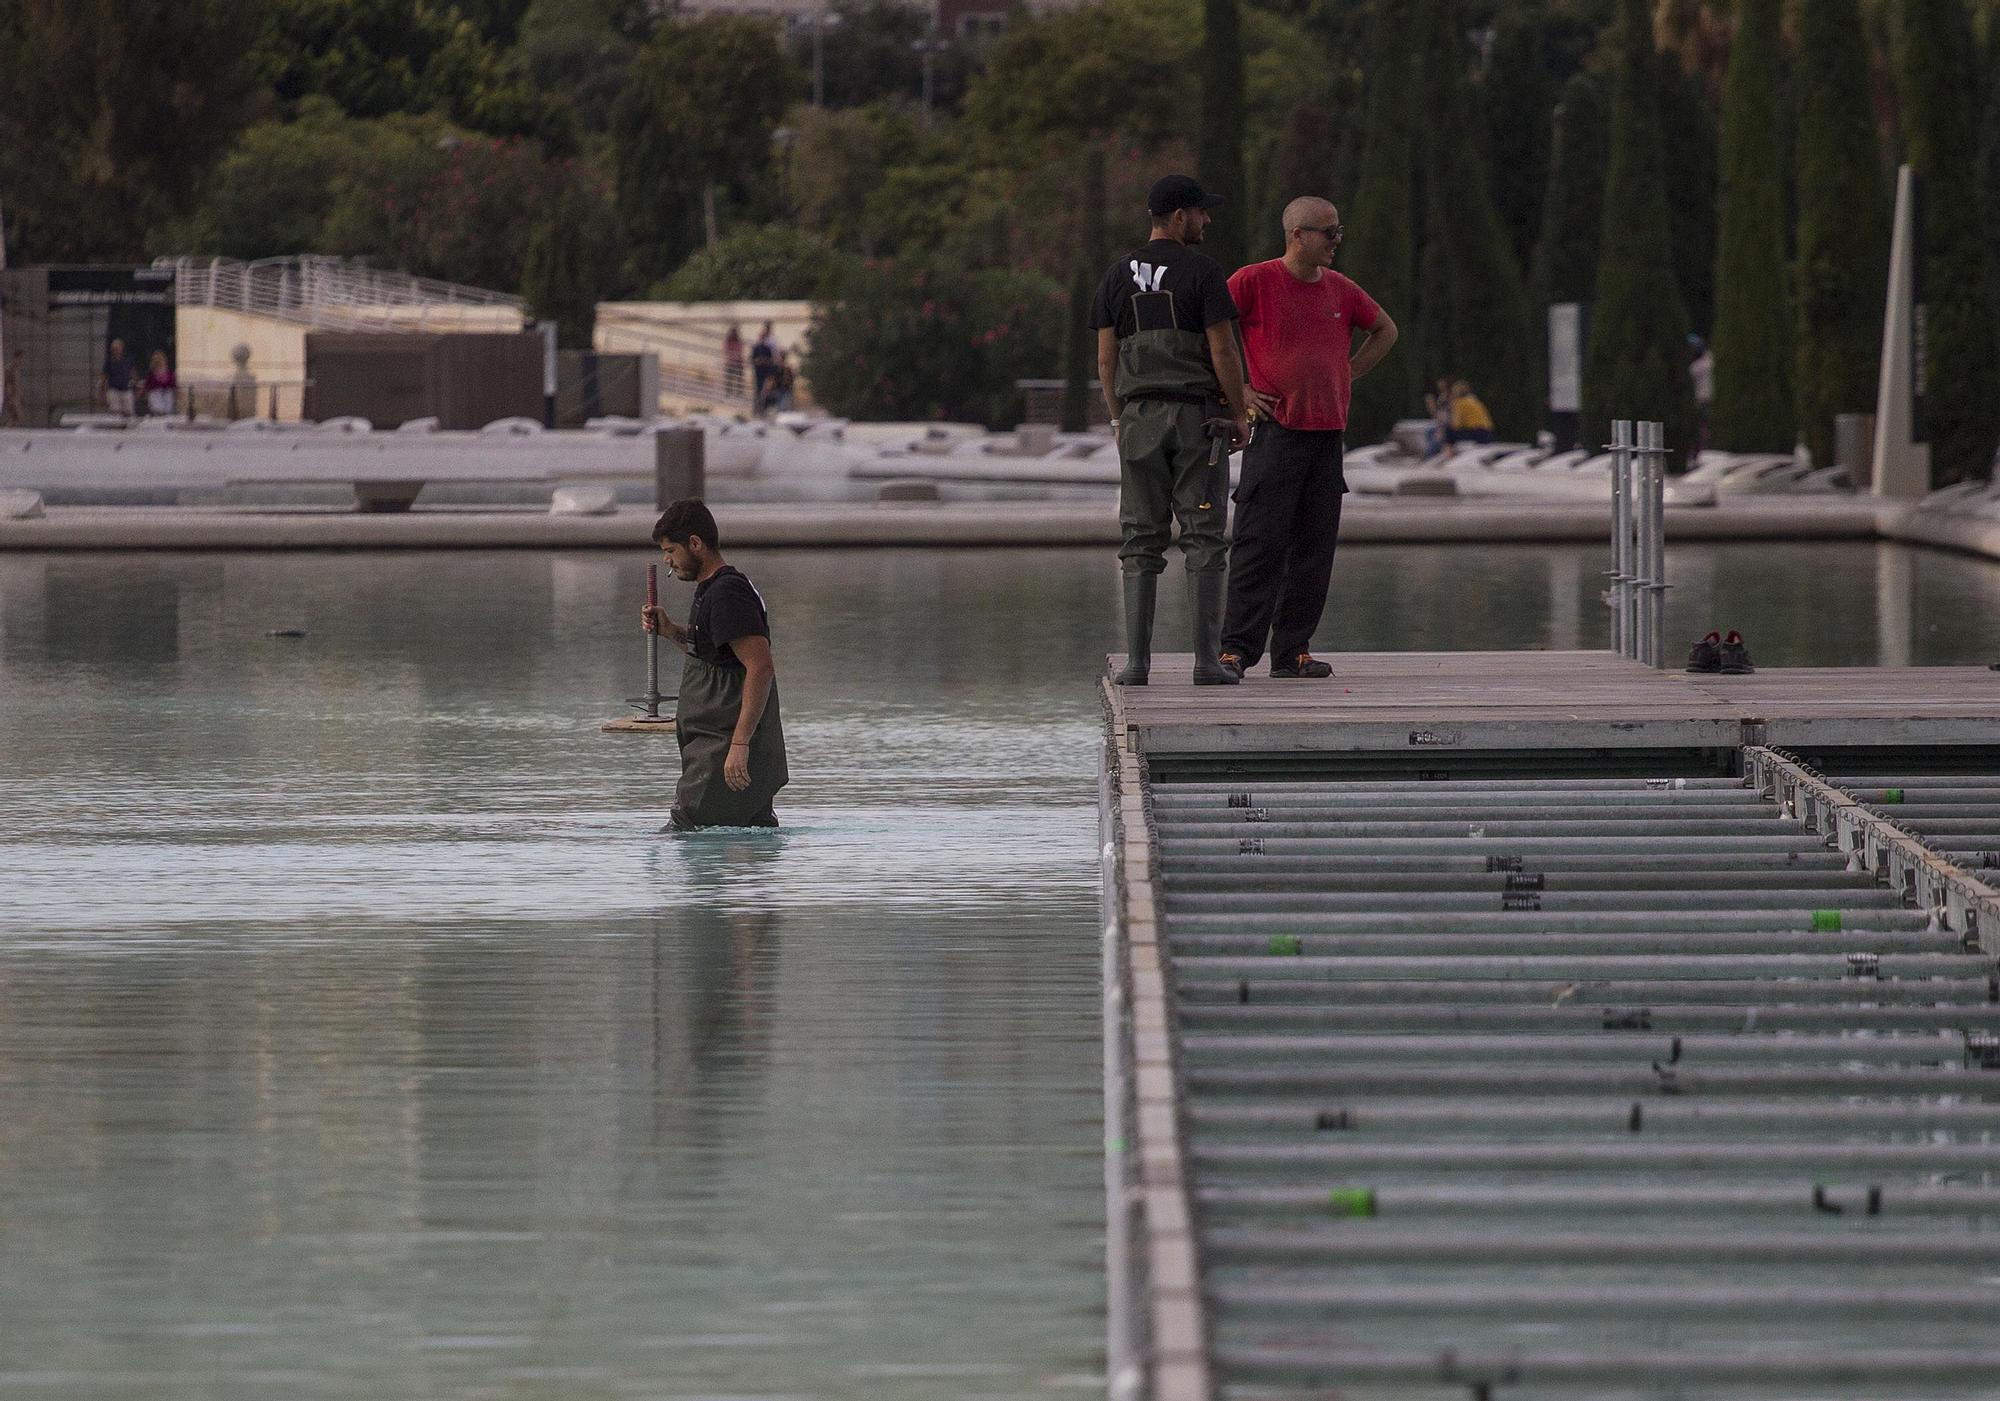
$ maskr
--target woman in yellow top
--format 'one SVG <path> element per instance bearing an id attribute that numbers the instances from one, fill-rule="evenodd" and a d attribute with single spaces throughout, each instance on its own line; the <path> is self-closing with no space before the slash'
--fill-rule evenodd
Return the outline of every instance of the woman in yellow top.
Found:
<path id="1" fill-rule="evenodd" d="M 1447 434 L 1448 444 L 1471 443 L 1482 444 L 1494 442 L 1494 422 L 1487 408 L 1471 390 L 1467 382 L 1461 379 L 1451 384 L 1449 423 Z"/>

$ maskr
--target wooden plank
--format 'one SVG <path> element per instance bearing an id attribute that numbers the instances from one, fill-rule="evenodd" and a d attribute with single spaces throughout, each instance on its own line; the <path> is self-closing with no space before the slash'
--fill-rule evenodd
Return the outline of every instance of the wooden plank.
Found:
<path id="1" fill-rule="evenodd" d="M 1607 651 L 1330 653 L 1335 676 L 1321 680 L 1278 680 L 1256 671 L 1235 687 L 1195 687 L 1190 654 L 1156 654 L 1150 686 L 1120 689 L 1122 716 L 1149 752 L 1314 750 L 1492 746 L 1547 748 L 1735 743 L 1740 725 L 1785 725 L 1789 743 L 1858 743 L 1871 723 L 1883 726 L 1882 742 L 2000 742 L 2000 673 L 1979 667 L 1889 668 L 1776 668 L 1738 677 L 1655 670 Z"/>

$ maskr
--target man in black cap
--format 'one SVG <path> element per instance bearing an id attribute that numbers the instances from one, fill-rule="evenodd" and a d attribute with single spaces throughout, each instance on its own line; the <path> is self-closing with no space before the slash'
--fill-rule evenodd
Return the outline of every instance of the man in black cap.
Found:
<path id="1" fill-rule="evenodd" d="M 1195 250 L 1212 218 L 1208 211 L 1223 202 L 1186 176 L 1168 175 L 1150 190 L 1151 241 L 1110 267 L 1095 297 L 1090 324 L 1098 331 L 1098 371 L 1120 453 L 1123 584 L 1128 662 L 1114 679 L 1120 685 L 1147 684 L 1157 583 L 1176 516 L 1193 605 L 1195 656 L 1193 680 L 1199 685 L 1236 684 L 1241 675 L 1218 664 L 1226 550 L 1228 454 L 1249 439 L 1243 375 L 1234 332 L 1237 311 L 1220 265 Z"/>

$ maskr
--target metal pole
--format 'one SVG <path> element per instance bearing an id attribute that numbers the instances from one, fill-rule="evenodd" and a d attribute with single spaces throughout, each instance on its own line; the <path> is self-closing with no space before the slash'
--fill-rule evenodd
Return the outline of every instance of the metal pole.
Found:
<path id="1" fill-rule="evenodd" d="M 1648 468 L 1649 458 L 1642 445 L 1648 425 L 1641 422 L 1634 424 L 1634 449 L 1629 457 L 1629 489 L 1634 496 L 1633 586 L 1630 596 L 1630 624 L 1634 641 L 1632 656 L 1643 664 L 1651 665 L 1651 645 L 1646 626 L 1647 616 L 1645 600 L 1654 581 L 1651 574 L 1651 540 L 1654 527 Z"/>
<path id="2" fill-rule="evenodd" d="M 646 632 L 647 650 L 648 685 L 645 697 L 646 713 L 649 718 L 657 718 L 659 714 L 659 636 L 657 631 Z M 647 569 L 647 607 L 654 608 L 658 607 L 657 565 L 649 565 Z"/>
<path id="3" fill-rule="evenodd" d="M 1656 668 L 1662 665 L 1664 646 L 1663 630 L 1664 576 L 1664 516 L 1663 425 L 1655 420 L 1639 424 L 1640 458 L 1644 475 L 1647 529 L 1644 539 L 1646 585 L 1641 604 L 1643 611 L 1642 631 L 1646 644 L 1644 661 Z"/>
<path id="4" fill-rule="evenodd" d="M 1615 420 L 1612 425 L 1613 436 L 1611 474 L 1613 498 L 1612 534 L 1613 538 L 1612 649 L 1622 655 L 1630 655 L 1631 648 L 1627 630 L 1627 601 L 1630 584 L 1629 550 L 1631 501 L 1625 471 L 1626 449 L 1630 428 L 1629 421 Z"/>

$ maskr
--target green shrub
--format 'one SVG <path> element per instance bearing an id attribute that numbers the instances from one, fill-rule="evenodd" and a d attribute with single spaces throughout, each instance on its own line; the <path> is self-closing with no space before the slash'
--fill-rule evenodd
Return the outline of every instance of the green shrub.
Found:
<path id="1" fill-rule="evenodd" d="M 675 301 L 786 300 L 815 299 L 844 280 L 858 260 L 834 249 L 822 237 L 784 225 L 770 225 L 739 231 L 692 255 L 676 272 L 653 288 L 656 299 Z"/>
<path id="2" fill-rule="evenodd" d="M 839 298 L 815 320 L 802 365 L 816 400 L 833 413 L 856 419 L 937 419 L 980 422 L 998 429 L 1018 423 L 1022 407 L 1016 379 L 1056 375 L 1066 297 L 1058 283 L 1036 274 L 999 269 L 967 273 L 957 266 L 932 266 L 908 259 L 862 267 L 840 290 Z"/>

